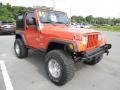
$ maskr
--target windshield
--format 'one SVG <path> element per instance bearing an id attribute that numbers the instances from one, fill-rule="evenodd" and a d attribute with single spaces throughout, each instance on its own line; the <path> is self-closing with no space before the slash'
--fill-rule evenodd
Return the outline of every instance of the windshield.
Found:
<path id="1" fill-rule="evenodd" d="M 39 12 L 40 19 L 41 23 L 56 23 L 65 24 L 69 24 L 69 19 L 65 13 L 61 12 L 53 11 L 55 12 Z"/>

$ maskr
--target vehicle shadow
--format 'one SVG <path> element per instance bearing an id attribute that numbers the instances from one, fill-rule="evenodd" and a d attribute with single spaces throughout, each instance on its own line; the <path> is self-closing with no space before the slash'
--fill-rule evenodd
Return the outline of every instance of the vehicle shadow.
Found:
<path id="1" fill-rule="evenodd" d="M 81 61 L 76 63 L 75 64 L 75 71 L 77 72 L 84 69 L 88 67 L 89 66 L 83 63 L 85 62 Z"/>
<path id="2" fill-rule="evenodd" d="M 47 79 L 48 79 L 47 76 L 45 69 L 45 54 L 38 51 L 29 50 L 29 54 L 27 58 L 24 59 L 27 61 L 36 67 L 37 67 L 37 70 L 39 74 L 40 74 Z"/>
<path id="3" fill-rule="evenodd" d="M 36 67 L 37 67 L 37 70 L 39 74 L 40 74 L 48 80 L 48 79 L 45 68 L 45 54 L 37 51 L 38 52 L 30 50 L 29 52 L 29 56 L 25 59 L 27 61 Z M 75 72 L 77 72 L 83 69 L 84 68 L 85 68 L 89 65 L 87 65 L 82 62 L 79 62 L 75 64 Z"/>

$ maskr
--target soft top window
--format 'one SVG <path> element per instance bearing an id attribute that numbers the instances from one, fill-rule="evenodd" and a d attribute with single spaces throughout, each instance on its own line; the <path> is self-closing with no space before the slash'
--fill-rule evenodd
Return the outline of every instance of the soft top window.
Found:
<path id="1" fill-rule="evenodd" d="M 18 29 L 24 29 L 24 14 L 19 15 L 17 16 L 16 27 Z"/>

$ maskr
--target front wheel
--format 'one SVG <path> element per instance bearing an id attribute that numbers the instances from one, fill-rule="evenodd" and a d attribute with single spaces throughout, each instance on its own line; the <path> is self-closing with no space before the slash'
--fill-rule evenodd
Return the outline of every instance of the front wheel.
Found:
<path id="1" fill-rule="evenodd" d="M 73 78 L 75 69 L 74 67 L 74 63 L 71 57 L 70 58 L 70 54 L 69 56 L 66 52 L 59 50 L 55 50 L 48 52 L 48 53 L 46 57 L 46 71 L 48 76 L 51 81 L 57 85 L 61 85 L 65 84 L 65 83 Z"/>

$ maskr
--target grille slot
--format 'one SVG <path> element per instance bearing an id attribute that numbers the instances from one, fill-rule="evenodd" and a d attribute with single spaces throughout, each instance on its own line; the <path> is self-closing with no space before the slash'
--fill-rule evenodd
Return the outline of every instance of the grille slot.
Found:
<path id="1" fill-rule="evenodd" d="M 88 38 L 87 48 L 90 49 L 88 48 L 93 48 L 97 46 L 98 44 L 98 34 L 92 34 L 87 36 Z"/>

